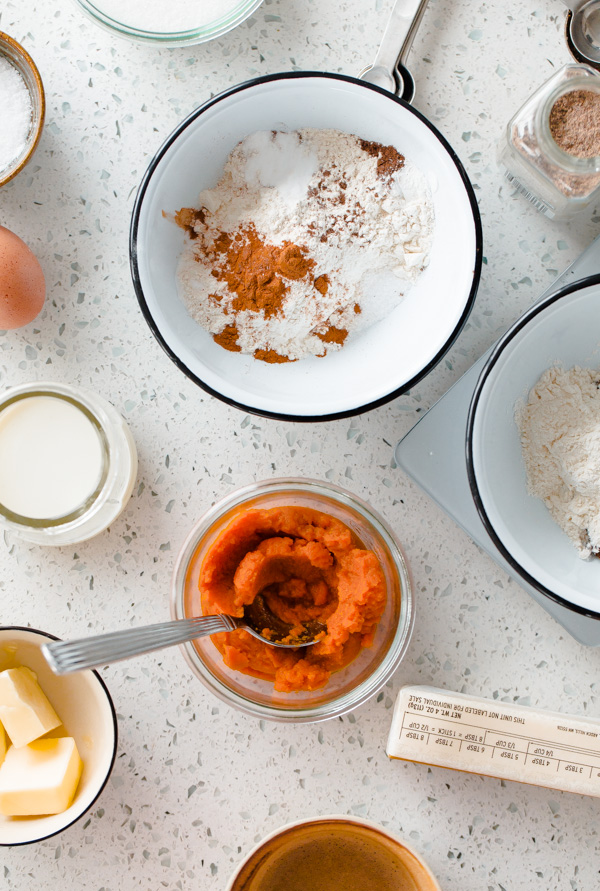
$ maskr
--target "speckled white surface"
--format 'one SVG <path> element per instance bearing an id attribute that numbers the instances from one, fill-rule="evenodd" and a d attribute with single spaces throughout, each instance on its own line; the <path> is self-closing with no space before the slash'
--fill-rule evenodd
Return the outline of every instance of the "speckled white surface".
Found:
<path id="1" fill-rule="evenodd" d="M 240 855 L 265 833 L 292 819 L 337 811 L 367 816 L 402 833 L 428 860 L 447 891 L 595 891 L 599 886 L 598 800 L 409 764 L 388 763 L 384 750 L 395 692 L 403 682 L 421 682 L 580 714 L 600 715 L 598 669 L 600 653 L 577 644 L 394 467 L 391 447 L 600 230 L 600 207 L 567 226 L 548 222 L 506 188 L 495 163 L 495 143 L 508 119 L 527 95 L 569 57 L 563 37 L 564 6 L 557 0 L 518 3 L 431 0 L 409 61 L 417 82 L 416 105 L 440 127 L 462 158 L 476 188 L 483 218 L 486 264 L 476 305 L 467 327 L 445 361 L 409 395 L 357 419 L 319 425 L 290 425 L 248 417 L 201 393 L 163 354 L 139 313 L 128 270 L 128 223 L 136 188 L 151 156 L 177 123 L 202 100 L 250 76 L 294 68 L 357 72 L 373 58 L 391 0 L 268 0 L 246 24 L 215 43 L 193 48 L 169 50 L 130 44 L 99 30 L 68 1 L 2 0 L 0 27 L 25 45 L 39 66 L 47 90 L 48 118 L 37 155 L 27 169 L 0 192 L 0 221 L 23 237 L 40 258 L 50 288 L 46 307 L 34 325 L 0 336 L 0 386 L 41 378 L 78 382 L 108 397 L 126 416 L 139 446 L 140 470 L 132 502 L 109 531 L 76 549 L 45 550 L 4 537 L 0 545 L 0 621 L 38 627 L 66 637 L 167 617 L 169 583 L 175 555 L 191 525 L 213 500 L 250 480 L 287 474 L 329 478 L 368 499 L 397 530 L 413 569 L 417 599 L 417 626 L 406 663 L 382 694 L 346 718 L 318 725 L 278 726 L 243 717 L 217 701 L 191 676 L 177 648 L 104 670 L 119 715 L 120 747 L 112 779 L 90 815 L 60 836 L 35 846 L 1 850 L 0 878 L 7 891 L 49 888 L 64 891 L 128 891 L 132 889 L 222 889 Z"/>

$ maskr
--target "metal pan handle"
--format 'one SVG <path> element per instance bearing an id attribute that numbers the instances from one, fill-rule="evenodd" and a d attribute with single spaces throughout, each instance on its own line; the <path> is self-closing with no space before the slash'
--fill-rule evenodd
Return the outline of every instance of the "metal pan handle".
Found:
<path id="1" fill-rule="evenodd" d="M 414 95 L 414 81 L 404 64 L 423 16 L 428 0 L 396 0 L 389 19 L 374 62 L 363 70 L 359 76 L 363 80 L 381 87 L 410 102 Z"/>

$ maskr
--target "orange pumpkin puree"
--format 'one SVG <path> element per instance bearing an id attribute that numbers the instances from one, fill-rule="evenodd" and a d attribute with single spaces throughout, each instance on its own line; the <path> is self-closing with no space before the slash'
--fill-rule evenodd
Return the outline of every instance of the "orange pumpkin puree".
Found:
<path id="1" fill-rule="evenodd" d="M 292 649 L 282 649 L 262 642 L 243 630 L 215 635 L 212 638 L 229 668 L 274 682 L 275 691 L 285 692 L 317 690 L 327 683 L 332 672 L 342 668 L 355 658 L 362 648 L 371 645 L 386 602 L 385 580 L 379 561 L 374 553 L 361 547 L 361 542 L 346 525 L 334 517 L 310 508 L 291 506 L 240 512 L 220 534 L 204 557 L 198 580 L 203 614 L 225 613 L 242 618 L 245 606 L 261 593 L 269 609 L 283 621 L 299 625 L 314 618 L 328 627 L 325 636 L 312 646 Z"/>

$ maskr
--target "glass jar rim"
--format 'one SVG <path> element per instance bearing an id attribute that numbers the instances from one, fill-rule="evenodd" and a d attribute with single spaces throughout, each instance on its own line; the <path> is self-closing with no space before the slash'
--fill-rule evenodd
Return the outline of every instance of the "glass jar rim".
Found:
<path id="1" fill-rule="evenodd" d="M 141 42 L 156 44 L 166 47 L 185 46 L 203 43 L 223 36 L 241 24 L 262 4 L 263 0 L 239 0 L 239 4 L 229 13 L 203 26 L 175 31 L 156 31 L 148 30 L 121 22 L 101 9 L 101 4 L 95 0 L 75 0 L 78 6 L 100 26 L 106 30 L 117 34 L 122 37 Z"/>
<path id="2" fill-rule="evenodd" d="M 48 518 L 34 518 L 12 511 L 0 501 L 0 518 L 7 523 L 32 529 L 62 529 L 91 516 L 100 508 L 106 495 L 109 482 L 110 458 L 110 447 L 106 431 L 106 425 L 100 417 L 97 409 L 87 399 L 84 391 L 67 385 L 51 382 L 35 382 L 10 388 L 0 398 L 0 414 L 10 406 L 25 399 L 41 396 L 60 399 L 76 407 L 92 424 L 99 439 L 101 450 L 102 466 L 99 479 L 95 488 L 82 503 L 67 514 Z"/>
<path id="3" fill-rule="evenodd" d="M 548 152 L 551 161 L 571 174 L 584 176 L 594 175 L 600 173 L 600 155 L 585 157 L 575 155 L 566 151 L 559 146 L 552 134 L 550 127 L 550 113 L 558 100 L 569 93 L 577 91 L 592 92 L 600 95 L 600 74 L 591 70 L 579 74 L 575 74 L 567 80 L 560 83 L 550 90 L 538 109 L 538 131 L 542 132 L 546 143 L 544 147 Z"/>
<path id="4" fill-rule="evenodd" d="M 309 494 L 321 494 L 360 512 L 381 537 L 389 549 L 398 572 L 401 594 L 399 620 L 385 656 L 370 675 L 354 688 L 318 705 L 289 708 L 259 703 L 231 689 L 210 671 L 190 643 L 181 646 L 185 659 L 195 676 L 215 695 L 227 704 L 250 716 L 286 723 L 317 722 L 340 716 L 360 706 L 375 694 L 392 676 L 406 653 L 414 625 L 414 596 L 410 571 L 400 543 L 383 518 L 367 503 L 353 493 L 332 483 L 308 478 L 289 477 L 255 482 L 231 492 L 208 509 L 190 531 L 180 551 L 173 571 L 170 602 L 171 614 L 174 619 L 184 618 L 184 603 L 185 579 L 191 559 L 202 536 L 208 533 L 221 516 L 253 496 L 288 491 L 305 492 Z"/>

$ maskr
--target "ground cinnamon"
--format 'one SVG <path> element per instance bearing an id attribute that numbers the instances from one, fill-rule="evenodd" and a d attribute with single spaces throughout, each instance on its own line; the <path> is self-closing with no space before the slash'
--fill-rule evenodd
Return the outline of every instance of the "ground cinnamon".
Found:
<path id="1" fill-rule="evenodd" d="M 240 352 L 241 348 L 238 344 L 238 337 L 239 335 L 237 327 L 234 323 L 226 326 L 220 333 L 213 335 L 213 340 L 219 345 L 225 349 L 235 352 Z"/>
<path id="2" fill-rule="evenodd" d="M 314 281 L 314 285 L 317 290 L 323 295 L 327 293 L 329 285 L 329 277 L 326 273 L 322 275 L 317 277 Z"/>
<path id="3" fill-rule="evenodd" d="M 289 288 L 286 282 L 308 278 L 319 293 L 326 294 L 329 286 L 329 275 L 313 276 L 315 261 L 308 256 L 307 248 L 286 241 L 281 245 L 273 245 L 261 240 L 253 225 L 232 234 L 220 232 L 208 252 L 213 265 L 212 274 L 216 280 L 226 282 L 229 290 L 236 295 L 231 305 L 234 312 L 251 311 L 264 314 L 267 319 L 279 313 Z M 198 221 L 204 223 L 203 209 L 182 208 L 175 215 L 175 222 L 187 232 L 196 234 L 194 226 Z M 239 352 L 237 325 L 233 323 L 228 325 L 219 333 L 213 335 L 213 340 L 227 350 Z M 253 353 L 254 357 L 268 363 L 282 363 L 290 360 L 274 351 L 258 349 Z M 343 343 L 347 332 L 340 341 L 339 335 L 318 335 L 327 342 Z M 216 295 L 209 295 L 217 301 L 222 298 Z"/>
<path id="4" fill-rule="evenodd" d="M 324 333 L 316 332 L 316 336 L 320 338 L 325 343 L 333 343 L 343 345 L 348 335 L 348 330 L 338 328 L 330 324 Z"/>
<path id="5" fill-rule="evenodd" d="M 297 360 L 290 360 L 289 357 L 282 355 L 273 350 L 256 349 L 253 354 L 254 358 L 270 364 L 279 364 Z"/>
<path id="6" fill-rule="evenodd" d="M 380 143 L 361 139 L 359 142 L 362 149 L 371 156 L 377 158 L 377 175 L 383 178 L 389 178 L 404 166 L 405 159 L 403 155 L 390 145 L 385 146 Z"/>
<path id="7" fill-rule="evenodd" d="M 204 223 L 205 219 L 205 215 L 202 209 L 186 208 L 182 208 L 175 213 L 175 221 L 178 226 L 186 231 L 191 239 L 197 239 L 197 234 L 195 224 L 198 222 Z M 168 216 L 163 210 L 163 216 L 168 217 Z"/>
<path id="8" fill-rule="evenodd" d="M 258 235 L 254 226 L 236 232 L 233 237 L 223 232 L 216 239 L 211 250 L 213 265 L 212 275 L 218 280 L 226 282 L 230 291 L 236 295 L 231 305 L 235 312 L 245 311 L 264 312 L 265 319 L 277 315 L 289 289 L 285 280 L 299 280 L 311 275 L 316 262 L 307 255 L 307 249 L 286 241 L 280 246 L 265 243 Z M 314 284 L 317 289 L 321 291 L 326 276 L 320 276 Z"/>

